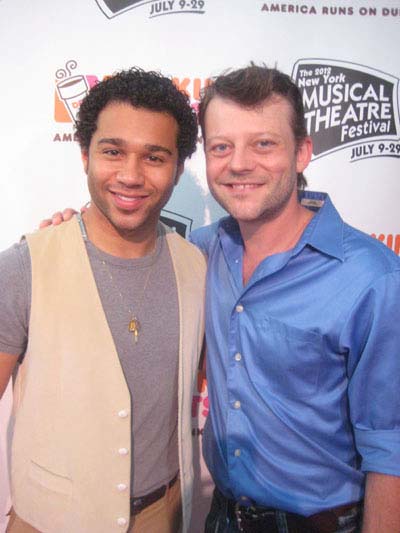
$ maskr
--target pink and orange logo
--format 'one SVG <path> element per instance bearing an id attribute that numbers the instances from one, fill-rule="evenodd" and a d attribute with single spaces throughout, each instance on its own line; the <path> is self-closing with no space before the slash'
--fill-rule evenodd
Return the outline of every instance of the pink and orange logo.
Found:
<path id="1" fill-rule="evenodd" d="M 54 110 L 55 122 L 66 123 L 75 122 L 80 104 L 91 88 L 99 82 L 99 78 L 94 75 L 85 75 L 73 73 L 77 66 L 76 60 L 70 60 L 65 63 L 65 68 L 57 69 L 56 74 L 55 101 Z"/>
<path id="2" fill-rule="evenodd" d="M 95 75 L 83 74 L 79 74 L 73 73 L 77 66 L 77 61 L 73 60 L 66 61 L 65 67 L 56 71 L 56 80 L 54 98 L 54 118 L 57 123 L 70 123 L 75 121 L 79 110 L 80 104 L 91 88 L 99 82 L 108 77 L 107 75 L 101 78 Z M 186 94 L 190 98 L 192 107 L 197 111 L 201 90 L 209 85 L 210 81 L 208 78 L 203 79 L 186 77 L 173 77 L 173 81 L 177 88 Z"/>

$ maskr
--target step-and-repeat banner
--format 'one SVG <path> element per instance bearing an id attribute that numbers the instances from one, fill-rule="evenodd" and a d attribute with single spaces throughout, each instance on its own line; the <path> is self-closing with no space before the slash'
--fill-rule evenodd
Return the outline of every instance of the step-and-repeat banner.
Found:
<path id="1" fill-rule="evenodd" d="M 396 252 L 400 253 L 399 201 L 400 193 L 399 47 L 400 43 L 400 0 L 360 1 L 356 0 L 265 2 L 258 0 L 79 0 L 59 1 L 0 0 L 0 47 L 2 54 L 0 93 L 1 168 L 0 172 L 1 210 L 0 250 L 8 247 L 24 233 L 35 228 L 43 217 L 67 206 L 81 207 L 88 199 L 85 177 L 74 135 L 73 123 L 81 100 L 92 86 L 116 70 L 136 65 L 172 76 L 176 84 L 189 95 L 193 106 L 197 107 L 201 90 L 213 76 L 228 68 L 244 66 L 250 61 L 264 62 L 292 75 L 303 93 L 308 127 L 314 141 L 313 161 L 306 173 L 310 189 L 328 192 L 345 220 L 382 241 Z M 207 188 L 201 140 L 163 214 L 164 219 L 185 236 L 193 229 L 216 220 L 223 212 L 212 199 Z M 195 468 L 197 478 L 192 533 L 200 532 L 212 485 L 201 461 L 201 436 L 208 409 L 206 380 L 200 374 L 192 407 Z M 12 396 L 9 389 L 0 405 L 0 533 L 5 529 L 5 514 L 10 504 L 8 478 L 8 419 Z"/>

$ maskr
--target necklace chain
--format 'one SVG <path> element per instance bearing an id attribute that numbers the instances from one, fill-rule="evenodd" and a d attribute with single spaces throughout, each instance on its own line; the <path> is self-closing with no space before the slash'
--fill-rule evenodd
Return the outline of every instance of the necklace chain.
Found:
<path id="1" fill-rule="evenodd" d="M 115 281 L 109 268 L 105 260 L 101 259 L 100 255 L 97 251 L 97 249 L 94 245 L 94 250 L 104 269 L 107 273 L 110 279 L 111 284 L 119 295 L 122 305 L 128 309 L 130 316 L 130 320 L 128 324 L 128 331 L 133 334 L 135 345 L 138 341 L 139 333 L 141 329 L 141 324 L 136 314 L 132 310 L 125 300 L 120 289 L 116 285 Z M 136 309 L 140 310 L 142 302 L 150 277 L 155 261 L 148 267 L 148 272 L 143 289 L 137 302 Z M 77 217 L 83 239 L 88 242 L 88 238 L 85 226 L 82 218 L 80 214 L 77 214 Z"/>
<path id="2" fill-rule="evenodd" d="M 101 263 L 108 274 L 112 285 L 119 295 L 122 305 L 128 309 L 130 317 L 131 317 L 128 326 L 128 331 L 133 334 L 135 345 L 138 341 L 139 334 L 142 328 L 141 324 L 137 316 L 138 313 L 135 314 L 132 309 L 129 305 L 125 300 L 120 289 L 116 285 L 115 281 L 109 268 L 105 260 L 101 259 Z M 148 267 L 148 271 L 146 279 L 143 288 L 139 297 L 137 300 L 136 307 L 137 312 L 140 310 L 144 295 L 146 291 L 150 277 L 153 268 L 153 264 Z"/>

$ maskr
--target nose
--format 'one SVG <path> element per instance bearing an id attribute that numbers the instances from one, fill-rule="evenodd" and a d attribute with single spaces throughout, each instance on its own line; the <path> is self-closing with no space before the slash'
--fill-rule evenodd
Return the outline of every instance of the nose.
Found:
<path id="1" fill-rule="evenodd" d="M 125 159 L 119 170 L 117 175 L 117 179 L 119 182 L 127 187 L 133 187 L 142 186 L 144 183 L 144 178 L 143 169 L 139 157 L 135 156 L 130 157 Z"/>
<path id="2" fill-rule="evenodd" d="M 256 164 L 253 156 L 250 150 L 246 147 L 236 147 L 232 150 L 231 157 L 229 163 L 230 170 L 232 174 L 244 174 L 253 170 Z"/>

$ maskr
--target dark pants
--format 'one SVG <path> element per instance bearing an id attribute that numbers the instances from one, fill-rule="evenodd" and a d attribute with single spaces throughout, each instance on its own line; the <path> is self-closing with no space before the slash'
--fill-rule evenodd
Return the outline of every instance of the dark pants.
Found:
<path id="1" fill-rule="evenodd" d="M 316 514 L 309 517 L 305 517 L 283 511 L 257 507 L 254 512 L 249 508 L 239 507 L 235 512 L 235 503 L 223 496 L 221 492 L 215 489 L 211 506 L 205 525 L 205 533 L 238 533 L 242 532 L 249 533 L 357 533 L 361 532 L 362 504 L 357 503 Z"/>

